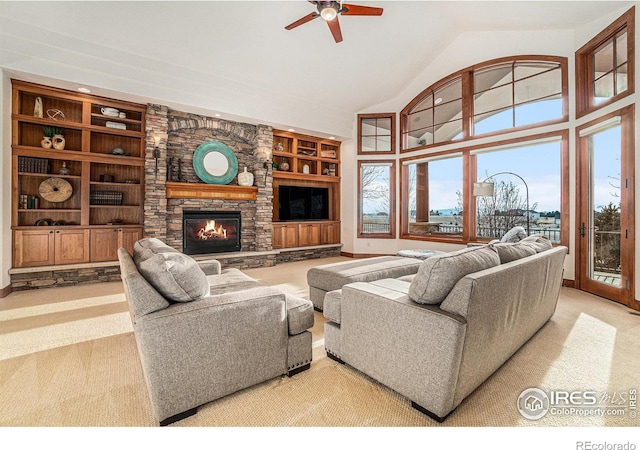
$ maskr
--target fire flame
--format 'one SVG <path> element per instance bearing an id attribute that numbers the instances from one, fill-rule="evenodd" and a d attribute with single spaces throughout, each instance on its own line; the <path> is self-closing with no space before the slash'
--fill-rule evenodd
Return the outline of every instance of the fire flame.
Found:
<path id="1" fill-rule="evenodd" d="M 216 238 L 227 239 L 227 232 L 222 225 L 216 226 L 215 220 L 208 220 L 206 226 L 198 231 L 198 238 L 202 240 L 207 240 L 212 238 Z"/>

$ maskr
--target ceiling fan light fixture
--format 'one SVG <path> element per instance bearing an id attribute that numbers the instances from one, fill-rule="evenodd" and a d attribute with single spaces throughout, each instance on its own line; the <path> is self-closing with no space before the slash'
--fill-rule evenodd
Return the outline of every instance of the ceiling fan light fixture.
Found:
<path id="1" fill-rule="evenodd" d="M 325 6 L 325 7 L 321 9 L 320 14 L 322 18 L 326 21 L 332 21 L 337 17 L 338 13 L 336 9 L 332 6 Z"/>

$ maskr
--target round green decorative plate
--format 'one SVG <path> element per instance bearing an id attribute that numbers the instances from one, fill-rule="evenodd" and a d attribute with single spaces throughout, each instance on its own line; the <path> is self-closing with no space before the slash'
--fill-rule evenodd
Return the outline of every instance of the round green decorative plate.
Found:
<path id="1" fill-rule="evenodd" d="M 231 182 L 237 174 L 238 170 L 238 162 L 235 154 L 229 147 L 222 143 L 217 141 L 210 141 L 202 144 L 194 151 L 193 164 L 194 170 L 197 176 L 204 182 L 208 184 L 218 184 L 225 185 Z"/>

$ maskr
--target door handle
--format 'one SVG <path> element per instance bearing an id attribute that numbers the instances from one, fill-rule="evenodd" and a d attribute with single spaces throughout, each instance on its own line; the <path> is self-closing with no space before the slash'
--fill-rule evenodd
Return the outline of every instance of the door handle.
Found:
<path id="1" fill-rule="evenodd" d="M 580 233 L 580 237 L 584 237 L 585 235 L 585 225 L 583 222 L 579 228 L 578 228 Z"/>

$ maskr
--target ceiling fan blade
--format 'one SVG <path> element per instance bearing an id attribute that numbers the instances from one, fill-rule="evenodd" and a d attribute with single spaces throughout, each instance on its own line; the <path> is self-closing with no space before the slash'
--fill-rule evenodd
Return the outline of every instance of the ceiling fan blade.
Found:
<path id="1" fill-rule="evenodd" d="M 343 8 L 341 14 L 344 15 L 374 16 L 381 16 L 383 13 L 383 8 L 364 6 L 355 5 L 349 4 L 343 4 L 342 7 Z"/>
<path id="2" fill-rule="evenodd" d="M 285 27 L 286 30 L 291 30 L 316 18 L 320 16 L 317 12 L 313 12 L 290 24 Z"/>
<path id="3" fill-rule="evenodd" d="M 336 43 L 338 43 L 342 41 L 343 40 L 340 26 L 339 21 L 337 16 L 334 20 L 325 22 L 328 24 L 328 25 Z"/>

